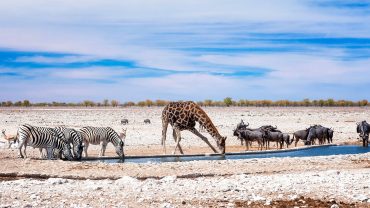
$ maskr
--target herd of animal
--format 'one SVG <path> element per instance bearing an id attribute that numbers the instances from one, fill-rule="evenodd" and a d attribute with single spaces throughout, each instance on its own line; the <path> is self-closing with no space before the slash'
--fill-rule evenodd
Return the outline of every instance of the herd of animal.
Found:
<path id="1" fill-rule="evenodd" d="M 12 136 L 9 142 L 9 148 L 12 142 L 18 142 L 19 157 L 23 158 L 27 158 L 26 150 L 28 146 L 39 148 L 41 158 L 47 157 L 47 159 L 62 158 L 62 156 L 69 160 L 80 160 L 84 151 L 86 157 L 88 156 L 87 151 L 90 144 L 97 145 L 101 144 L 101 150 L 99 156 L 104 156 L 107 144 L 111 143 L 114 145 L 116 153 L 120 158 L 124 159 L 124 142 L 126 135 L 126 129 L 122 129 L 122 132 L 119 134 L 110 127 L 93 127 L 89 126 L 81 128 L 79 131 L 72 128 L 68 128 L 63 126 L 59 126 L 54 128 L 46 127 L 40 127 L 27 124 L 19 126 L 16 136 Z M 9 139 L 9 136 L 5 135 L 5 131 L 3 130 L 4 137 Z M 46 148 L 46 155 L 42 152 Z"/>
<path id="2" fill-rule="evenodd" d="M 247 150 L 249 150 L 249 146 L 251 146 L 252 142 L 258 142 L 258 149 L 262 150 L 264 146 L 266 150 L 269 146 L 270 142 L 276 142 L 276 148 L 280 147 L 280 150 L 285 143 L 287 147 L 295 141 L 295 146 L 297 146 L 298 141 L 301 140 L 307 145 L 316 144 L 316 140 L 319 144 L 323 144 L 327 142 L 332 143 L 333 136 L 334 130 L 330 128 L 324 127 L 320 125 L 315 125 L 311 126 L 306 129 L 294 132 L 291 140 L 289 134 L 281 132 L 276 126 L 266 125 L 254 129 L 248 128 L 249 124 L 245 124 L 242 119 L 233 132 L 233 135 L 237 137 L 241 141 L 241 145 L 245 144 Z"/>
<path id="3" fill-rule="evenodd" d="M 125 118 L 126 119 L 121 119 L 121 124 L 123 125 L 127 125 L 129 122 L 129 120 Z M 150 119 L 145 119 L 144 122 L 144 124 L 151 124 L 151 123 Z"/>
<path id="4" fill-rule="evenodd" d="M 126 136 L 126 128 L 119 134 L 110 127 L 95 127 L 87 126 L 78 130 L 61 126 L 53 128 L 47 127 L 40 127 L 27 124 L 24 124 L 18 127 L 17 135 L 6 135 L 5 130 L 2 131 L 3 136 L 9 143 L 9 148 L 12 142 L 18 142 L 19 157 L 23 158 L 27 157 L 26 151 L 27 145 L 39 149 L 40 153 L 40 157 L 50 159 L 63 157 L 69 160 L 80 160 L 84 151 L 85 158 L 88 156 L 87 151 L 90 144 L 97 145 L 101 144 L 100 156 L 104 156 L 107 144 L 112 143 L 118 156 L 124 160 L 124 143 Z M 182 155 L 184 153 L 180 144 L 181 138 L 181 131 L 188 130 L 203 140 L 214 152 L 225 153 L 225 145 L 226 137 L 220 135 L 217 129 L 203 109 L 198 105 L 190 100 L 185 102 L 172 102 L 166 105 L 162 112 L 162 142 L 164 153 L 166 153 L 165 143 L 168 124 L 172 126 L 174 139 L 176 144 L 173 153 L 174 155 L 178 149 Z M 314 125 L 302 130 L 294 132 L 292 138 L 286 133 L 281 132 L 276 126 L 266 125 L 254 129 L 249 127 L 249 123 L 245 124 L 242 119 L 232 134 L 241 141 L 241 145 L 245 144 L 247 151 L 253 142 L 257 142 L 258 146 L 260 150 L 269 148 L 270 142 L 275 142 L 277 148 L 282 148 L 285 143 L 287 147 L 295 141 L 295 147 L 297 143 L 300 139 L 307 145 L 316 144 L 333 143 L 333 138 L 334 130 L 320 125 Z M 363 141 L 363 146 L 368 146 L 368 140 L 370 132 L 370 125 L 365 121 L 357 123 L 357 132 Z M 215 140 L 218 150 L 212 146 L 207 137 L 203 136 L 195 127 L 198 122 L 202 131 L 208 132 Z M 125 125 L 128 124 L 128 119 L 122 119 L 121 124 Z M 145 119 L 144 124 L 150 124 L 150 119 Z M 42 152 L 46 148 L 46 155 Z"/>

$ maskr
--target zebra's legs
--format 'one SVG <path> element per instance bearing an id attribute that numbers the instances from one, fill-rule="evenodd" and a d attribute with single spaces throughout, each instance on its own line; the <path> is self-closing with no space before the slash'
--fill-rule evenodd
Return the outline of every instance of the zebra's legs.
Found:
<path id="1" fill-rule="evenodd" d="M 18 138 L 19 141 L 18 146 L 19 152 L 19 156 L 20 158 L 24 158 L 23 154 L 22 153 L 22 149 L 23 145 L 25 149 L 26 148 L 26 144 L 25 143 L 26 139 L 22 137 L 18 134 L 17 136 L 22 138 Z"/>
<path id="2" fill-rule="evenodd" d="M 40 155 L 40 159 L 41 157 L 42 159 L 46 157 L 45 156 L 43 153 L 43 148 L 39 148 Z"/>
<path id="3" fill-rule="evenodd" d="M 101 151 L 99 156 L 104 156 L 105 155 L 105 151 L 106 149 L 107 143 L 103 142 L 101 142 Z"/>
<path id="4" fill-rule="evenodd" d="M 20 158 L 24 158 L 23 153 L 22 155 L 22 150 L 21 150 L 23 145 L 19 145 L 18 147 L 19 151 L 19 156 Z"/>
<path id="5" fill-rule="evenodd" d="M 27 146 L 28 145 L 24 144 L 24 157 L 27 158 L 26 150 Z"/>
<path id="6" fill-rule="evenodd" d="M 50 160 L 53 158 L 53 148 L 49 147 L 46 148 L 47 152 L 47 159 Z"/>
<path id="7" fill-rule="evenodd" d="M 88 157 L 87 151 L 88 149 L 89 144 L 90 143 L 86 142 L 85 141 L 84 148 L 85 157 Z"/>

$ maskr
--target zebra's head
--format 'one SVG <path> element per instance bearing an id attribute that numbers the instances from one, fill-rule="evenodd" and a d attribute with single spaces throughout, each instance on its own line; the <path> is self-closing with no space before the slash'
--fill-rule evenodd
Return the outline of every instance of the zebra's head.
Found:
<path id="1" fill-rule="evenodd" d="M 75 131 L 74 132 L 75 134 L 73 136 L 73 151 L 74 159 L 80 160 L 82 156 L 83 148 L 84 148 L 81 134 L 79 132 Z"/>
<path id="2" fill-rule="evenodd" d="M 125 158 L 124 157 L 124 149 L 123 151 L 124 146 L 124 142 L 121 140 L 119 140 L 118 145 L 114 148 L 116 149 L 116 153 L 118 154 L 121 159 Z"/>
<path id="3" fill-rule="evenodd" d="M 71 152 L 71 148 L 70 144 L 65 142 L 63 145 L 63 153 L 64 157 L 71 161 L 72 159 L 73 161 L 73 156 Z"/>
<path id="4" fill-rule="evenodd" d="M 80 160 L 82 156 L 83 149 L 84 145 L 83 147 L 82 143 L 77 143 L 79 144 L 74 145 L 73 150 L 74 155 L 74 159 Z"/>

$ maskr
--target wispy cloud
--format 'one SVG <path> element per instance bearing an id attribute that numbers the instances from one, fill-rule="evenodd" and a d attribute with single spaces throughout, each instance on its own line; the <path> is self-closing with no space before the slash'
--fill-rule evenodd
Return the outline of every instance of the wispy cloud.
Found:
<path id="1" fill-rule="evenodd" d="M 94 99 L 113 98 L 137 99 L 154 98 L 177 99 L 191 99 L 220 98 L 231 95 L 235 98 L 278 99 L 301 99 L 307 97 L 327 97 L 355 99 L 367 97 L 357 93 L 358 89 L 369 84 L 366 78 L 370 75 L 367 69 L 370 60 L 370 4 L 364 1 L 328 0 L 321 1 L 305 0 L 283 0 L 278 3 L 237 0 L 228 1 L 224 0 L 186 1 L 154 0 L 156 1 L 132 0 L 119 1 L 115 0 L 99 1 L 95 0 L 61 1 L 36 0 L 31 2 L 23 0 L 0 1 L 0 87 L 9 90 L 0 92 L 2 99 L 22 99 L 27 96 L 37 100 L 72 100 L 83 97 Z M 45 93 L 41 96 L 31 92 L 43 89 Z M 120 91 L 123 85 L 126 91 Z"/>

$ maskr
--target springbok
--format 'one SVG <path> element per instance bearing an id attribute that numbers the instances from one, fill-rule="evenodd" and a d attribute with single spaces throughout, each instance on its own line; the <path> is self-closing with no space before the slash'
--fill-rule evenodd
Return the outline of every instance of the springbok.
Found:
<path id="1" fill-rule="evenodd" d="M 2 131 L 3 137 L 6 141 L 7 140 L 9 147 L 8 145 L 8 150 L 11 146 L 11 144 L 16 142 L 17 136 L 15 135 L 6 135 L 6 131 L 4 128 Z"/>

